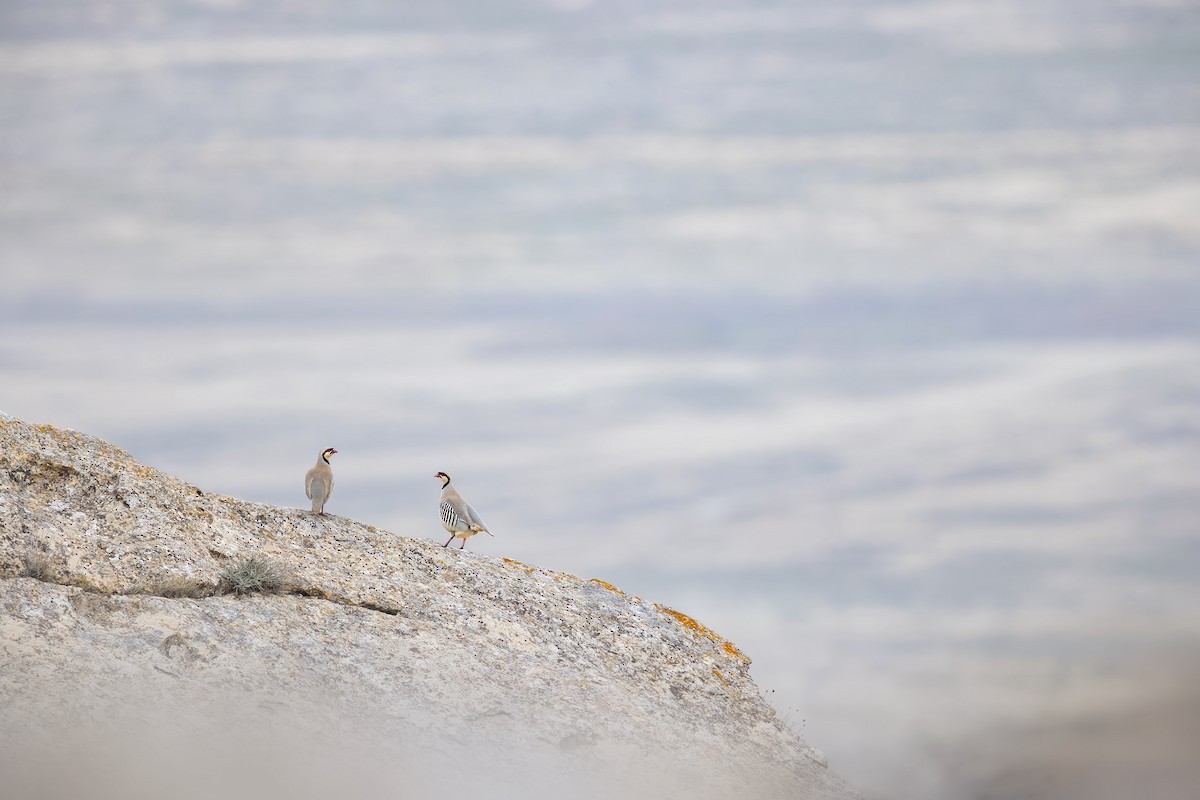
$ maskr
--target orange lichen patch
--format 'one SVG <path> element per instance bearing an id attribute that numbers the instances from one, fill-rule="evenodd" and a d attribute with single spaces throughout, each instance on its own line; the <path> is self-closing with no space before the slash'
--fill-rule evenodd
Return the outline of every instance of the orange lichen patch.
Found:
<path id="1" fill-rule="evenodd" d="M 655 604 L 657 608 L 664 613 L 673 617 L 685 628 L 721 646 L 727 654 L 750 664 L 750 659 L 731 643 L 725 639 L 687 615 L 664 606 Z"/>
<path id="2" fill-rule="evenodd" d="M 624 595 L 623 591 L 617 587 L 607 582 L 597 578 L 594 578 L 589 581 L 595 583 L 609 590 L 610 591 L 620 595 Z"/>
<path id="3" fill-rule="evenodd" d="M 728 686 L 730 685 L 728 680 L 722 675 L 720 671 L 714 668 L 711 673 L 718 678 L 722 683 L 723 685 Z"/>
<path id="4" fill-rule="evenodd" d="M 523 563 L 506 557 L 502 557 L 501 560 L 505 563 L 532 574 L 535 569 L 531 566 Z"/>
<path id="5" fill-rule="evenodd" d="M 711 631 L 689 616 L 664 606 L 659 605 L 658 608 L 663 612 L 677 619 L 685 628 L 711 636 L 716 636 Z"/>

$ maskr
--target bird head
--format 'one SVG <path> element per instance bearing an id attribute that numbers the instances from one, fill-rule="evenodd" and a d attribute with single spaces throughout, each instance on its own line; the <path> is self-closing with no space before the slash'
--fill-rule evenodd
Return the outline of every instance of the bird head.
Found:
<path id="1" fill-rule="evenodd" d="M 440 479 L 443 488 L 450 483 L 450 477 L 447 473 L 438 471 L 434 477 Z"/>
<path id="2" fill-rule="evenodd" d="M 327 463 L 329 463 L 330 456 L 339 452 L 333 448 L 327 448 L 321 452 L 321 458 Z"/>

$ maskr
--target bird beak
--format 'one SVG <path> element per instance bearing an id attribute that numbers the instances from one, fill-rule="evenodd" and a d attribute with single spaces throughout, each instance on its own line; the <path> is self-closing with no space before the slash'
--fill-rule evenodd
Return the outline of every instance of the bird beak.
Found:
<path id="1" fill-rule="evenodd" d="M 335 454 L 339 452 L 335 449 L 331 449 L 331 454 Z"/>

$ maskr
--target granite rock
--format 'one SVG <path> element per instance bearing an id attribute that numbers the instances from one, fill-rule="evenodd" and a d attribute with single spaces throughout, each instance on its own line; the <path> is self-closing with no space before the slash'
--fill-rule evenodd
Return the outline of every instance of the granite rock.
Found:
<path id="1" fill-rule="evenodd" d="M 142 464 L 110 443 L 73 431 L 0 416 L 0 769 L 18 767 L 32 793 L 52 775 L 64 794 L 76 790 L 60 763 L 108 765 L 106 769 L 82 771 L 88 791 L 104 786 L 115 796 L 197 793 L 377 796 L 589 796 L 853 798 L 859 795 L 829 771 L 822 756 L 781 723 L 748 674 L 749 660 L 737 647 L 692 618 L 604 583 L 392 533 L 348 519 L 248 502 L 207 492 Z M 221 576 L 253 555 L 283 567 L 287 577 L 273 594 L 229 594 Z M 222 767 L 181 780 L 195 761 L 185 756 L 202 747 Z M 208 785 L 218 772 L 229 785 Z"/>

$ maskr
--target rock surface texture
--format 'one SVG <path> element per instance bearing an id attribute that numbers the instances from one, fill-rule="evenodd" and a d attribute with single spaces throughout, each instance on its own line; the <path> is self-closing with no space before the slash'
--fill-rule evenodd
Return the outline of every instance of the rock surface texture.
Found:
<path id="1" fill-rule="evenodd" d="M 749 677 L 749 659 L 732 644 L 685 615 L 623 592 L 607 584 L 390 533 L 355 521 L 216 496 L 136 462 L 125 452 L 103 441 L 69 430 L 0 417 L 0 768 L 17 795 L 230 796 L 543 797 L 710 797 L 853 798 L 859 796 L 826 768 L 823 758 L 781 723 Z M 287 572 L 277 593 L 232 594 L 226 576 L 251 556 L 263 557 Z"/>

